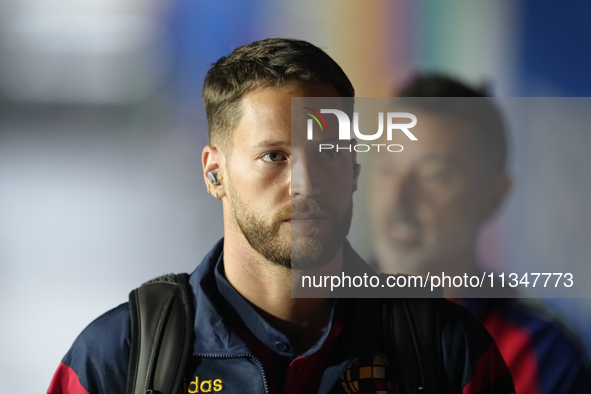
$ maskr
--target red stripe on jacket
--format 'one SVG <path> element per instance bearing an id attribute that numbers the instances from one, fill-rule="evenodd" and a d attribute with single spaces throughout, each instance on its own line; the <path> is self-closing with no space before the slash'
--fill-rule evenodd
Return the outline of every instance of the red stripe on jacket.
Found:
<path id="1" fill-rule="evenodd" d="M 90 394 L 81 384 L 77 375 L 70 367 L 61 362 L 53 377 L 47 392 L 49 394 Z"/>
<path id="2" fill-rule="evenodd" d="M 487 315 L 481 321 L 495 340 L 500 351 L 511 371 L 516 391 L 519 393 L 537 394 L 541 392 L 539 386 L 537 378 L 538 366 L 536 353 L 531 340 L 531 335 L 526 329 L 516 325 L 504 319 L 500 313 L 495 312 Z"/>
<path id="3" fill-rule="evenodd" d="M 494 383 L 496 379 L 510 372 L 503 360 L 495 343 L 493 342 L 485 353 L 477 360 L 475 371 L 470 381 L 463 389 L 462 394 L 473 394 L 481 392 L 481 391 Z"/>

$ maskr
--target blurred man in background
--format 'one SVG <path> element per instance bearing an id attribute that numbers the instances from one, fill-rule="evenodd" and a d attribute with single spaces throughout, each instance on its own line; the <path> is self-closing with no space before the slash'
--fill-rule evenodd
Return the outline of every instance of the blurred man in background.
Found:
<path id="1" fill-rule="evenodd" d="M 510 179 L 506 169 L 507 145 L 503 120 L 496 106 L 486 93 L 472 88 L 445 76 L 418 76 L 399 93 L 400 105 L 412 111 L 419 120 L 413 131 L 418 140 L 405 145 L 402 153 L 373 155 L 370 185 L 369 209 L 372 226 L 376 264 L 380 271 L 388 273 L 404 272 L 426 276 L 437 272 L 452 276 L 480 275 L 477 251 L 479 229 L 496 212 L 510 188 Z M 445 294 L 475 314 L 494 337 L 512 373 L 517 393 L 591 393 L 591 374 L 587 358 L 578 342 L 546 306 L 536 300 L 510 297 L 517 295 L 506 288 L 502 298 L 469 298 L 471 289 L 450 287 Z"/>

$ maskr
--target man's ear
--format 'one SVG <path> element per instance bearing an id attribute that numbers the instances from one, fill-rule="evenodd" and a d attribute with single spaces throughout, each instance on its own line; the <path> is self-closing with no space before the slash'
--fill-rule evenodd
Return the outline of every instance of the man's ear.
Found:
<path id="1" fill-rule="evenodd" d="M 226 194 L 223 180 L 226 173 L 225 162 L 225 158 L 222 152 L 218 148 L 208 145 L 203 149 L 202 156 L 203 175 L 208 193 L 212 194 L 218 200 L 222 199 Z"/>
<path id="2" fill-rule="evenodd" d="M 357 163 L 356 156 L 356 152 L 353 148 L 351 151 L 351 156 L 353 172 L 353 192 L 355 192 L 358 188 L 358 178 L 360 173 L 361 167 L 361 165 Z M 357 140 L 353 138 L 352 140 L 351 138 L 351 145 L 352 147 L 356 145 L 357 144 Z"/>
<path id="3" fill-rule="evenodd" d="M 488 193 L 486 197 L 486 202 L 483 208 L 484 209 L 483 216 L 483 222 L 489 220 L 500 207 L 505 197 L 511 189 L 512 183 L 511 178 L 505 173 L 496 176 L 490 181 Z"/>

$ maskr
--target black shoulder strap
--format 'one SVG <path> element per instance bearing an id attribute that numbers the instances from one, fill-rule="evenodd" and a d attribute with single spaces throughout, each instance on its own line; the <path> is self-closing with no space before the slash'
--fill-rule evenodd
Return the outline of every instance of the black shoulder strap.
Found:
<path id="1" fill-rule="evenodd" d="M 129 303 L 131 318 L 131 344 L 126 394 L 177 394 L 180 390 L 186 365 L 189 357 L 192 352 L 194 311 L 192 292 L 188 281 L 190 276 L 186 274 L 168 274 L 160 277 L 146 283 L 131 292 L 129 298 Z"/>
<path id="2" fill-rule="evenodd" d="M 383 316 L 385 339 L 389 358 L 394 370 L 394 381 L 397 387 L 397 392 L 413 394 L 418 393 L 424 394 L 441 393 L 447 392 L 444 375 L 440 341 L 441 333 L 437 309 L 442 299 L 417 299 L 393 298 L 384 300 L 383 307 Z"/>

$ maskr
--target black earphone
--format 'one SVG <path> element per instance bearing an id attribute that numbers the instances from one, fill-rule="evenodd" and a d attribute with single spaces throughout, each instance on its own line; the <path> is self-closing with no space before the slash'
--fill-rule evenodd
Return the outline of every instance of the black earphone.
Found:
<path id="1" fill-rule="evenodd" d="M 219 185 L 220 183 L 220 182 L 217 177 L 217 176 L 219 169 L 215 169 L 207 173 L 208 178 L 212 185 Z"/>

